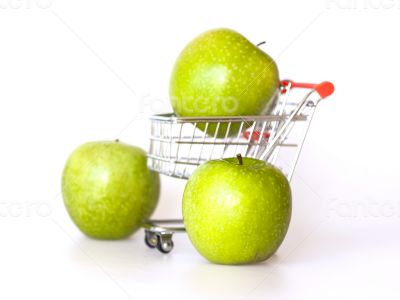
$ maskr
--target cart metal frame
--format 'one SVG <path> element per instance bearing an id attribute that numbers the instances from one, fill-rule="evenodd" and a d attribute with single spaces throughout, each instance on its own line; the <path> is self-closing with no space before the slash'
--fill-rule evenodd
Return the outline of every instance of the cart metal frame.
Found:
<path id="1" fill-rule="evenodd" d="M 222 159 L 235 156 L 238 152 L 245 157 L 256 158 L 278 166 L 286 175 L 289 181 L 291 180 L 313 118 L 316 109 L 319 102 L 333 93 L 334 89 L 333 84 L 327 81 L 318 84 L 302 83 L 286 80 L 282 80 L 274 107 L 271 112 L 265 115 L 251 116 L 203 117 L 179 117 L 172 114 L 160 114 L 151 116 L 150 149 L 148 155 L 148 164 L 151 169 L 165 175 L 183 179 L 188 179 L 197 166 L 211 159 Z M 174 245 L 172 239 L 174 232 L 184 232 L 183 220 L 168 220 L 151 220 L 144 225 L 145 233 L 145 242 L 150 248 L 155 248 L 164 253 L 168 253 L 172 250 Z M 291 162 L 281 166 L 277 165 L 277 161 L 283 148 L 295 150 Z M 291 91 L 295 88 L 301 88 L 309 90 L 299 101 L 292 101 L 290 97 Z M 294 134 L 298 139 L 294 142 L 290 140 L 291 133 L 295 127 L 303 127 L 299 133 Z"/>

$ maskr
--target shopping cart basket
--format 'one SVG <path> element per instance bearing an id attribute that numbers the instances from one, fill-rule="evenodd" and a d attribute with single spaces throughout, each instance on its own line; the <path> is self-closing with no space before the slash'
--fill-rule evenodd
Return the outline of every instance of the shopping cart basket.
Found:
<path id="1" fill-rule="evenodd" d="M 188 179 L 196 167 L 208 160 L 234 157 L 239 153 L 243 156 L 263 160 L 276 166 L 282 170 L 290 182 L 315 111 L 320 100 L 327 97 L 333 93 L 334 87 L 332 83 L 326 81 L 319 84 L 300 83 L 285 79 L 281 83 L 276 105 L 268 115 L 223 117 L 178 117 L 173 114 L 159 114 L 151 117 L 150 149 L 148 155 L 148 164 L 151 169 L 165 175 L 184 179 Z M 173 247 L 172 235 L 176 232 L 184 231 L 182 220 L 153 220 L 145 224 L 145 243 L 152 248 L 156 248 L 164 253 L 170 252 Z M 294 88 L 308 89 L 307 93 L 295 101 L 290 96 Z"/>

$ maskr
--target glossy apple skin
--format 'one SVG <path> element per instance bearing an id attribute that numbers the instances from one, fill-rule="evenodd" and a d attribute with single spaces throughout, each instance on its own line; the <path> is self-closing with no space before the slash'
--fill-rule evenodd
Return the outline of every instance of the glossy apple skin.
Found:
<path id="1" fill-rule="evenodd" d="M 243 165 L 239 165 L 237 158 L 228 158 L 230 159 L 209 161 L 197 168 L 188 181 L 183 196 L 183 215 L 185 227 L 191 241 L 200 254 L 210 261 L 219 264 L 245 264 L 263 261 L 270 257 L 280 246 L 287 232 L 291 216 L 291 191 L 289 183 L 284 174 L 278 169 L 273 166 L 262 161 L 250 158 L 243 158 Z"/>
<path id="2" fill-rule="evenodd" d="M 194 39 L 183 49 L 174 66 L 170 82 L 170 99 L 175 113 L 179 116 L 235 116 L 258 115 L 270 108 L 279 86 L 279 72 L 276 64 L 270 56 L 248 41 L 244 36 L 230 29 L 215 29 L 206 32 Z M 215 125 L 211 124 L 206 132 L 211 135 L 215 133 Z M 225 136 L 226 125 L 219 128 L 218 136 Z M 236 134 L 239 125 L 234 124 L 229 135 Z M 205 129 L 204 124 L 197 124 L 198 128 Z"/>
<path id="3" fill-rule="evenodd" d="M 148 170 L 146 154 L 142 149 L 119 142 L 92 142 L 84 144 L 76 149 L 70 156 L 65 166 L 62 177 L 62 192 L 66 208 L 72 220 L 83 233 L 90 237 L 100 239 L 119 239 L 127 237 L 137 230 L 144 221 L 153 213 L 159 198 L 160 183 L 158 173 Z"/>

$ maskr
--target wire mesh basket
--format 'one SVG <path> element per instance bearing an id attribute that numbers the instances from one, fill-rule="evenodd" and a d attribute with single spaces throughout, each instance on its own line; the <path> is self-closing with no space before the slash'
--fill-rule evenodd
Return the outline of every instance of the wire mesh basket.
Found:
<path id="1" fill-rule="evenodd" d="M 155 115 L 150 118 L 151 122 L 150 149 L 148 155 L 148 163 L 150 168 L 162 174 L 179 178 L 188 179 L 197 166 L 208 160 L 233 157 L 240 153 L 242 156 L 260 159 L 279 167 L 286 175 L 290 182 L 316 108 L 320 100 L 332 94 L 334 90 L 333 84 L 329 82 L 323 82 L 319 84 L 300 83 L 284 79 L 281 84 L 278 96 L 275 100 L 276 105 L 269 114 L 256 116 L 214 117 L 178 117 L 173 114 L 163 114 Z M 176 232 L 184 232 L 183 220 L 170 220 L 150 220 L 144 225 L 145 231 L 145 243 L 151 248 L 156 248 L 163 253 L 169 253 L 173 248 L 172 236 Z M 292 100 L 290 95 L 293 88 L 304 88 L 310 90 L 298 101 Z"/>
<path id="2" fill-rule="evenodd" d="M 162 174 L 179 178 L 188 179 L 197 166 L 208 160 L 232 157 L 239 153 L 243 156 L 261 159 L 278 166 L 287 176 L 290 181 L 297 162 L 301 149 L 314 113 L 319 100 L 328 96 L 333 92 L 333 85 L 329 82 L 324 82 L 317 84 L 298 83 L 288 80 L 281 82 L 280 92 L 274 108 L 269 115 L 249 116 L 219 117 L 178 117 L 173 114 L 163 114 L 155 115 L 150 118 L 151 122 L 150 149 L 148 156 L 150 168 Z M 290 99 L 291 90 L 296 87 L 312 89 L 299 101 L 294 101 Z M 278 161 L 279 156 L 283 159 Z"/>

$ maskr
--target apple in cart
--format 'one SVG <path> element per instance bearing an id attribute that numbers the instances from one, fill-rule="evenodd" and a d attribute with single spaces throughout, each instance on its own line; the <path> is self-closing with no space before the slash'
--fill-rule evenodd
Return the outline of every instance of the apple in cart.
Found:
<path id="1" fill-rule="evenodd" d="M 69 157 L 64 169 L 62 179 L 62 192 L 66 208 L 72 220 L 83 233 L 90 237 L 101 239 L 119 239 L 129 236 L 139 228 L 143 222 L 148 219 L 156 207 L 159 196 L 159 174 L 148 169 L 146 154 L 142 149 L 116 141 L 91 142 L 81 145 Z"/>
<path id="2" fill-rule="evenodd" d="M 277 65 L 271 57 L 239 33 L 229 29 L 214 29 L 199 35 L 186 46 L 178 57 L 172 72 L 170 83 L 170 98 L 173 109 L 176 114 L 183 117 L 235 116 L 258 115 L 270 110 L 274 105 L 279 85 L 279 75 Z M 214 135 L 218 127 L 217 137 L 224 137 L 228 126 L 222 123 L 219 127 L 214 123 L 210 123 L 207 128 L 207 134 Z M 229 128 L 229 136 L 237 134 L 241 123 L 234 123 Z M 204 131 L 206 128 L 205 124 L 197 123 L 197 127 Z M 252 125 L 245 122 L 242 129 Z"/>
<path id="3" fill-rule="evenodd" d="M 263 161 L 251 158 L 243 158 L 239 157 L 219 160 L 211 160 L 197 168 L 189 179 L 185 188 L 183 198 L 183 215 L 185 227 L 191 242 L 201 255 L 212 262 L 220 264 L 245 264 L 263 261 L 272 256 L 281 244 L 287 232 L 291 216 L 291 191 L 289 183 L 284 174 L 277 168 Z"/>

